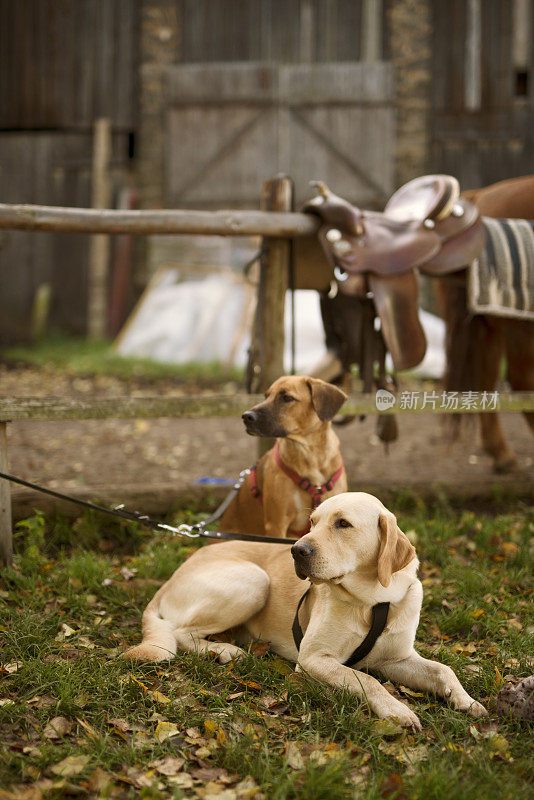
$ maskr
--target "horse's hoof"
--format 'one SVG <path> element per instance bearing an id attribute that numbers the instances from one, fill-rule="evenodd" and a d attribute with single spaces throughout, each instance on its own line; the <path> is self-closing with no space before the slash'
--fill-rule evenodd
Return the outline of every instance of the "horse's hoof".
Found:
<path id="1" fill-rule="evenodd" d="M 495 473 L 500 474 L 506 474 L 514 472 L 517 468 L 517 460 L 513 454 L 508 454 L 508 455 L 495 459 L 493 465 L 493 469 Z"/>

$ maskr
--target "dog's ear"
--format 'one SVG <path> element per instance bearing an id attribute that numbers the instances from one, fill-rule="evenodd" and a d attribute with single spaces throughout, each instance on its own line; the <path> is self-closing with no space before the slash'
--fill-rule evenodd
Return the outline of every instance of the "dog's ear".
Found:
<path id="1" fill-rule="evenodd" d="M 406 566 L 415 556 L 416 552 L 414 547 L 398 526 L 395 516 L 388 510 L 380 514 L 378 526 L 381 539 L 380 549 L 378 559 L 378 580 L 385 587 L 389 586 L 392 574 Z"/>
<path id="2" fill-rule="evenodd" d="M 321 421 L 329 421 L 334 417 L 347 399 L 347 395 L 337 387 L 320 379 L 314 378 L 309 378 L 307 382 L 310 388 L 314 410 Z"/>

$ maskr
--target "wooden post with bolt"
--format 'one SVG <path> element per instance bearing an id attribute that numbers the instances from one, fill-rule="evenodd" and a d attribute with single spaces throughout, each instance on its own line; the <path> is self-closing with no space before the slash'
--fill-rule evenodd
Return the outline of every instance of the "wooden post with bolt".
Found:
<path id="1" fill-rule="evenodd" d="M 285 336 L 284 323 L 285 299 L 288 282 L 291 243 L 289 238 L 266 237 L 262 239 L 257 300 L 248 368 L 248 389 L 254 393 L 263 393 L 270 384 L 284 373 L 284 352 Z M 293 185 L 291 179 L 286 176 L 278 176 L 265 182 L 262 191 L 261 209 L 269 211 L 291 211 L 293 200 Z M 272 446 L 272 440 L 260 439 L 259 456 Z"/>
<path id="2" fill-rule="evenodd" d="M 6 566 L 12 563 L 12 524 L 11 501 L 10 484 L 8 480 L 0 479 L 0 564 Z M 8 472 L 7 440 L 7 422 L 0 422 L 0 471 L 5 473 Z"/>

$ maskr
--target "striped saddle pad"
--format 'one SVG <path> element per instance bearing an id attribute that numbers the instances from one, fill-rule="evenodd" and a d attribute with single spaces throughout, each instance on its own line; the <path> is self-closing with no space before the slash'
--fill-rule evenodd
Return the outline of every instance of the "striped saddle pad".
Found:
<path id="1" fill-rule="evenodd" d="M 511 317 L 534 320 L 534 220 L 506 219 L 501 220 L 484 217 L 483 221 L 487 232 L 487 238 L 484 250 L 478 259 L 474 260 L 469 271 L 469 308 L 472 313 Z"/>

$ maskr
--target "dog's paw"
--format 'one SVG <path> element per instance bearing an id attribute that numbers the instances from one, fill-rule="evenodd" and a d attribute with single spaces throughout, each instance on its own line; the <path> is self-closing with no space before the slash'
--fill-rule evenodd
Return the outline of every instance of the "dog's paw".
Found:
<path id="1" fill-rule="evenodd" d="M 484 706 L 476 700 L 472 700 L 471 704 L 469 706 L 466 710 L 472 716 L 478 718 L 488 716 L 488 712 Z"/>
<path id="2" fill-rule="evenodd" d="M 225 664 L 234 661 L 242 660 L 248 654 L 242 649 L 229 643 L 218 643 L 212 642 L 207 649 L 208 653 L 215 655 L 221 664 Z"/>
<path id="3" fill-rule="evenodd" d="M 122 653 L 120 657 L 125 660 L 158 662 L 165 660 L 169 660 L 174 657 L 175 653 L 169 651 L 159 646 L 147 643 L 141 643 L 141 644 L 131 648 Z"/>
<path id="4" fill-rule="evenodd" d="M 450 699 L 452 706 L 457 710 L 465 712 L 476 718 L 488 716 L 488 713 L 484 706 L 464 692 L 458 697 L 452 696 Z"/>
<path id="5" fill-rule="evenodd" d="M 386 719 L 391 719 L 398 722 L 401 726 L 418 731 L 422 730 L 421 722 L 417 716 L 408 706 L 392 697 L 390 697 L 387 703 L 381 703 L 376 707 L 372 706 L 372 710 L 381 718 Z"/>

